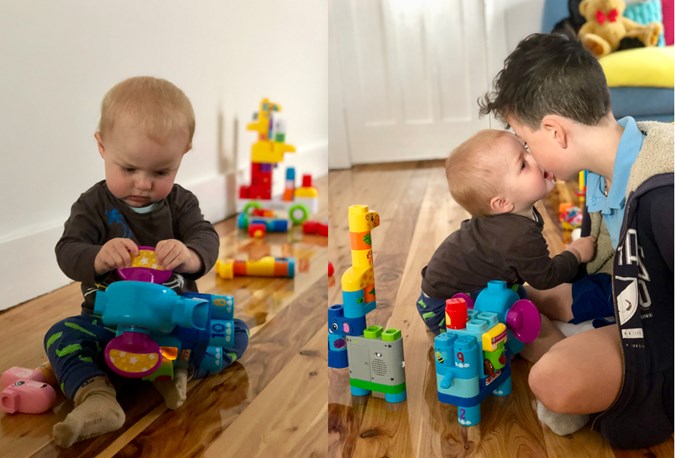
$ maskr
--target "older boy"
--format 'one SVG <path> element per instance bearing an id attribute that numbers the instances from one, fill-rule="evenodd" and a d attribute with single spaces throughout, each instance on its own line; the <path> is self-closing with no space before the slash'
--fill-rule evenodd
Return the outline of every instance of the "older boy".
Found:
<path id="1" fill-rule="evenodd" d="M 184 154 L 190 150 L 195 124 L 193 109 L 189 100 L 181 90 L 168 81 L 150 77 L 137 77 L 123 81 L 112 88 L 103 99 L 99 127 L 95 136 L 105 168 L 105 179 L 83 193 L 73 206 L 56 249 L 57 260 L 64 273 L 74 280 L 80 281 L 84 298 L 81 315 L 63 320 L 52 327 L 45 336 L 45 347 L 51 364 L 66 396 L 74 401 L 75 409 L 52 429 L 58 446 L 67 447 L 78 441 L 119 429 L 125 421 L 125 414 L 119 404 L 101 353 L 107 342 L 115 336 L 114 331 L 105 327 L 93 313 L 95 293 L 118 279 L 117 269 L 129 266 L 140 245 L 155 247 L 156 258 L 164 268 L 173 270 L 174 276 L 165 284 L 178 292 L 197 291 L 195 280 L 211 269 L 218 255 L 219 239 L 211 224 L 203 218 L 196 196 L 173 182 Z M 177 370 L 173 380 L 155 383 L 169 408 L 178 408 L 185 401 L 187 376 L 186 370 Z M 235 325 L 235 352 L 227 356 L 230 362 L 242 355 L 248 342 L 246 325 L 238 319 Z"/>
<path id="2" fill-rule="evenodd" d="M 534 288 L 547 289 L 572 280 L 577 274 L 579 264 L 590 260 L 594 253 L 594 239 L 589 237 L 574 240 L 563 253 L 551 258 L 542 232 L 544 219 L 533 206 L 554 188 L 555 178 L 536 163 L 521 141 L 510 132 L 495 130 L 482 130 L 454 149 L 446 161 L 446 175 L 450 192 L 454 199 L 472 215 L 471 219 L 463 221 L 460 228 L 445 239 L 437 249 L 428 264 L 422 271 L 422 292 L 417 303 L 418 310 L 430 330 L 437 335 L 445 326 L 445 300 L 460 292 L 474 293 L 485 287 L 489 280 L 503 280 L 513 287 L 526 282 Z M 553 311 L 541 311 L 547 316 Z M 581 321 L 593 317 L 580 317 Z"/>
<path id="3" fill-rule="evenodd" d="M 596 186 L 588 186 L 597 210 L 592 217 L 591 233 L 600 233 L 597 258 L 601 264 L 611 262 L 616 324 L 574 335 L 557 343 L 531 368 L 529 385 L 543 405 L 555 413 L 572 414 L 600 413 L 593 422 L 593 428 L 601 432 L 614 446 L 632 448 L 651 446 L 667 439 L 673 432 L 673 150 L 673 125 L 652 122 L 636 122 L 631 117 L 616 121 L 612 115 L 609 94 L 603 72 L 597 61 L 577 42 L 561 36 L 535 34 L 523 40 L 509 57 L 495 81 L 495 91 L 482 100 L 481 113 L 492 112 L 506 121 L 528 146 L 539 163 L 563 179 L 571 179 L 584 168 L 597 175 Z M 554 431 L 568 433 L 578 429 L 579 423 L 564 431 L 557 428 L 564 417 L 552 415 L 545 420 Z M 570 291 L 562 289 L 549 299 L 570 302 Z M 612 240 L 617 241 L 616 254 L 610 261 Z"/>

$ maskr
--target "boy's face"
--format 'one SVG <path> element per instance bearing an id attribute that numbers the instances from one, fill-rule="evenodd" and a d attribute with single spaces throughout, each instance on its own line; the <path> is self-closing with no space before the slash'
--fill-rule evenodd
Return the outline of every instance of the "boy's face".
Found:
<path id="1" fill-rule="evenodd" d="M 519 139 L 510 134 L 499 137 L 496 149 L 499 159 L 497 163 L 502 175 L 502 181 L 501 192 L 507 200 L 513 204 L 513 213 L 523 212 L 529 215 L 532 205 L 551 191 L 555 185 L 555 177 L 538 165 L 534 158 Z"/>
<path id="2" fill-rule="evenodd" d="M 532 155 L 540 166 L 564 180 L 568 180 L 576 176 L 578 170 L 574 170 L 566 159 L 570 153 L 569 151 L 561 151 L 559 143 L 555 139 L 556 132 L 544 127 L 534 130 L 517 119 L 512 116 L 507 116 L 506 121 L 511 127 L 517 137 L 523 141 L 527 146 Z"/>
<path id="3" fill-rule="evenodd" d="M 105 163 L 105 174 L 107 186 L 113 195 L 132 207 L 143 207 L 164 198 L 170 193 L 188 141 L 187 131 L 175 131 L 165 137 L 163 142 L 158 142 L 148 137 L 140 126 L 128 117 L 122 117 L 103 138 L 100 132 L 95 133 L 98 144 L 99 151 Z"/>

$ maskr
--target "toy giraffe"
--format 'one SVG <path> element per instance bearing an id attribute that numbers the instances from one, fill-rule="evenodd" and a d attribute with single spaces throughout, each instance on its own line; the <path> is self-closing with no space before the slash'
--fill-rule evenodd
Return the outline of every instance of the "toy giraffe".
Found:
<path id="1" fill-rule="evenodd" d="M 251 161 L 254 163 L 265 163 L 276 164 L 283 161 L 284 154 L 297 151 L 295 146 L 285 143 L 285 124 L 280 120 L 275 120 L 273 113 L 281 111 L 281 106 L 264 98 L 260 103 L 260 107 L 255 116 L 254 121 L 247 125 L 247 130 L 258 131 L 258 140 L 252 147 Z"/>
<path id="2" fill-rule="evenodd" d="M 393 328 L 385 330 L 377 325 L 366 327 L 366 314 L 376 308 L 376 302 L 371 230 L 380 224 L 379 214 L 364 205 L 354 205 L 349 207 L 348 219 L 352 265 L 343 274 L 342 281 L 343 304 L 332 305 L 328 311 L 328 366 L 336 369 L 349 367 L 349 383 L 352 396 L 365 396 L 373 392 L 383 393 L 385 401 L 392 403 L 403 402 L 406 398 L 405 369 L 402 334 L 400 330 Z"/>
<path id="3" fill-rule="evenodd" d="M 349 209 L 349 230 L 352 265 L 342 276 L 342 286 L 345 318 L 352 318 L 365 315 L 376 308 L 371 230 L 379 225 L 379 214 L 374 211 L 370 211 L 366 205 L 351 205 Z"/>
<path id="4" fill-rule="evenodd" d="M 379 214 L 374 211 L 370 211 L 366 205 L 353 205 L 349 207 L 348 215 L 351 255 L 352 253 L 352 266 L 345 271 L 342 277 L 343 304 L 332 305 L 328 310 L 329 343 L 328 366 L 334 368 L 343 368 L 348 366 L 346 336 L 362 336 L 366 327 L 366 314 L 376 308 L 371 230 L 379 225 Z"/>

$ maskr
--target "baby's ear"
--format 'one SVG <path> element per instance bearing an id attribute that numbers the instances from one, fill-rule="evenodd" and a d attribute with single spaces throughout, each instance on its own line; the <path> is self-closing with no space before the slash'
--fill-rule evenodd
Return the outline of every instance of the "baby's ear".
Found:
<path id="1" fill-rule="evenodd" d="M 514 204 L 507 199 L 501 196 L 495 196 L 490 201 L 490 208 L 492 214 L 497 214 L 508 213 L 514 210 Z"/>
<path id="2" fill-rule="evenodd" d="M 100 132 L 95 132 L 94 136 L 97 142 L 97 146 L 100 154 L 102 158 L 103 157 L 105 153 L 105 149 L 102 142 L 102 136 Z"/>

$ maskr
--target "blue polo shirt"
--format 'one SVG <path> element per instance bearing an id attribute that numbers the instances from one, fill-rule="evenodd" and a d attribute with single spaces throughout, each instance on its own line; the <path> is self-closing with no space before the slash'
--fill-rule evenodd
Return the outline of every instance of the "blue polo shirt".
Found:
<path id="1" fill-rule="evenodd" d="M 610 188 L 608 195 L 604 196 L 605 181 L 604 177 L 589 170 L 586 183 L 587 187 L 586 204 L 589 212 L 601 212 L 605 224 L 609 232 L 612 245 L 615 250 L 619 242 L 620 231 L 624 215 L 626 189 L 631 169 L 641 149 L 645 136 L 638 128 L 635 120 L 631 117 L 625 117 L 617 122 L 624 128 L 617 151 Z"/>

